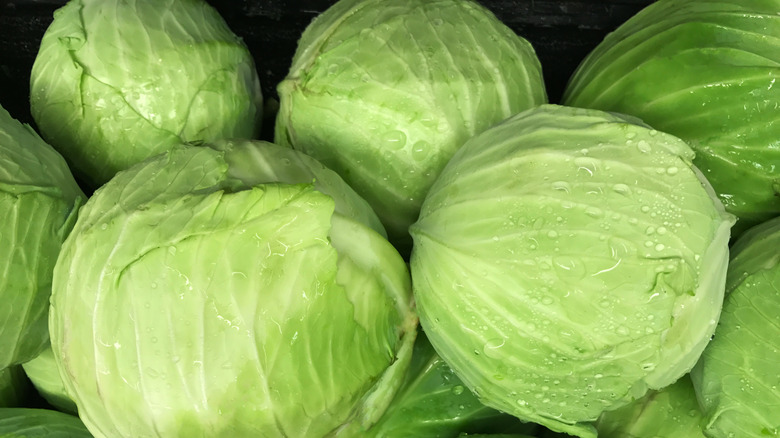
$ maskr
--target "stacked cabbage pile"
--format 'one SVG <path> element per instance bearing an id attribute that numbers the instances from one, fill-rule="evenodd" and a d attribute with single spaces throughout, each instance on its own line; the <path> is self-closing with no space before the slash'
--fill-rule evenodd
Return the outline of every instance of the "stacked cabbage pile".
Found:
<path id="1" fill-rule="evenodd" d="M 548 103 L 540 62 L 529 43 L 472 0 L 340 0 L 311 23 L 301 37 L 286 79 L 279 84 L 274 133 L 260 133 L 263 100 L 252 54 L 214 9 L 202 0 L 72 0 L 58 11 L 43 39 L 31 76 L 31 111 L 42 136 L 0 109 L 0 269 L 0 436 L 231 437 L 760 437 L 780 436 L 780 176 L 780 95 L 774 85 L 780 73 L 780 1 L 659 0 L 619 27 L 580 64 L 559 105 Z M 29 402 L 30 382 L 45 401 Z"/>

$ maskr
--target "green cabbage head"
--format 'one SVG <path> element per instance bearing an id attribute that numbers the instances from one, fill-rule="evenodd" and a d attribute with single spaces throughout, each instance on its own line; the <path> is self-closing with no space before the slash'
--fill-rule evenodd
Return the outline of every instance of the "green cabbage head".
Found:
<path id="1" fill-rule="evenodd" d="M 700 173 L 690 164 L 694 153 L 682 140 L 641 125 L 634 119 L 599 111 L 544 105 L 511 118 L 468 141 L 450 161 L 424 201 L 419 221 L 410 229 L 414 238 L 411 268 L 420 321 L 432 344 L 469 388 L 489 406 L 558 431 L 584 437 L 596 436 L 592 424 L 602 412 L 620 407 L 654 389 L 664 388 L 691 370 L 714 331 L 723 299 L 730 227 L 734 222 Z"/>
<path id="2" fill-rule="evenodd" d="M 714 338 L 705 350 L 692 375 L 699 401 L 706 417 L 705 434 L 712 438 L 757 437 L 780 437 L 780 375 L 777 370 L 780 359 L 780 262 L 780 218 L 776 218 L 748 230 L 733 244 L 727 279 L 726 297 L 721 317 Z"/>
<path id="3" fill-rule="evenodd" d="M 531 45 L 499 21 L 491 12 L 469 0 L 341 0 L 315 19 L 302 35 L 287 78 L 278 87 L 280 107 L 274 141 L 306 152 L 336 171 L 370 203 L 386 227 L 391 241 L 406 253 L 411 243 L 407 227 L 416 220 L 425 194 L 450 157 L 468 138 L 513 114 L 545 102 L 546 98 L 540 64 Z"/>
<path id="4" fill-rule="evenodd" d="M 16 120 L 0 106 L 0 304 L 0 370 L 32 359 L 46 347 L 49 337 L 47 322 L 53 270 L 62 243 L 74 224 L 78 208 L 84 202 L 85 196 L 75 181 L 62 156 L 40 138 L 31 127 Z"/>
<path id="5" fill-rule="evenodd" d="M 246 46 L 228 27 L 218 12 L 202 0 L 72 0 L 54 13 L 54 19 L 43 37 L 31 74 L 31 112 L 44 138 L 62 153 L 82 180 L 94 186 L 102 185 L 117 172 L 184 141 L 213 140 L 224 138 L 252 138 L 258 131 L 262 100 L 255 64 Z"/>
<path id="6" fill-rule="evenodd" d="M 777 121 L 780 94 L 780 21 L 777 16 L 780 6 L 779 0 L 662 0 L 654 2 L 606 37 L 580 65 L 564 93 L 563 104 L 619 112 L 638 117 L 656 129 L 673 134 L 688 142 L 696 153 L 694 164 L 705 174 L 728 211 L 740 218 L 731 233 L 736 236 L 746 229 L 780 214 L 780 125 Z"/>
<path id="7" fill-rule="evenodd" d="M 50 319 L 53 352 L 68 393 L 75 399 L 81 419 L 96 437 L 358 436 L 381 415 L 402 380 L 409 363 L 417 327 L 407 266 L 396 250 L 359 215 L 342 214 L 356 208 L 371 211 L 344 182 L 319 173 L 299 152 L 262 142 L 223 143 L 218 147 L 180 146 L 119 173 L 86 203 L 56 265 Z M 250 161 L 256 164 L 254 172 L 246 172 Z"/>

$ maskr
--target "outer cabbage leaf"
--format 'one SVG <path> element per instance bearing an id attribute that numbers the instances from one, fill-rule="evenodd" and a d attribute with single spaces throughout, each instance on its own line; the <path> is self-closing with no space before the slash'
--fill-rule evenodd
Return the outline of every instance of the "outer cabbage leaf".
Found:
<path id="1" fill-rule="evenodd" d="M 49 298 L 51 291 L 52 271 L 62 243 L 73 225 L 78 208 L 85 198 L 62 157 L 36 134 L 32 128 L 13 119 L 9 113 L 0 107 L 0 303 L 0 369 L 32 359 L 45 348 L 49 338 L 47 323 Z"/>
<path id="2" fill-rule="evenodd" d="M 420 220 L 410 229 L 415 242 L 411 260 L 414 291 L 423 328 L 437 351 L 484 404 L 558 431 L 581 436 L 596 436 L 591 423 L 604 411 L 617 408 L 645 394 L 648 389 L 662 389 L 690 371 L 716 327 L 724 290 L 729 230 L 734 221 L 690 161 L 694 154 L 682 140 L 634 123 L 620 116 L 597 111 L 545 105 L 515 116 L 467 142 L 453 158 L 424 201 Z"/>
<path id="3" fill-rule="evenodd" d="M 489 11 L 469 0 L 342 0 L 317 17 L 302 35 L 288 76 L 278 87 L 280 106 L 274 141 L 302 150 L 318 159 L 338 173 L 369 202 L 382 220 L 393 243 L 406 252 L 411 242 L 407 227 L 416 220 L 423 197 L 452 154 L 470 137 L 513 114 L 545 102 L 546 98 L 540 64 L 531 45 L 504 25 Z"/>
<path id="4" fill-rule="evenodd" d="M 662 0 L 653 3 L 610 34 L 580 65 L 564 94 L 563 102 L 568 105 L 616 111 L 637 116 L 655 128 L 675 135 L 689 142 L 696 152 L 694 163 L 705 174 L 727 209 L 740 218 L 734 230 L 735 235 L 751 226 L 780 214 L 780 125 L 777 121 L 777 103 L 780 99 L 780 89 L 774 85 L 780 76 L 780 19 L 777 14 L 780 4 L 777 0 Z"/>
<path id="5" fill-rule="evenodd" d="M 665 438 L 674 437 L 697 438 L 705 438 L 702 428 L 703 415 L 699 407 L 691 380 L 688 376 L 684 376 L 675 383 L 660 390 L 651 392 L 644 397 L 618 409 L 606 412 L 600 417 L 596 423 L 599 438 Z"/>
<path id="6" fill-rule="evenodd" d="M 522 425 L 516 418 L 499 412 L 482 404 L 465 386 L 435 351 L 423 333 L 418 333 L 410 366 L 403 384 L 381 419 L 367 432 L 366 437 L 385 438 L 407 437 L 424 438 L 436 438 L 457 437 L 461 433 L 481 433 L 515 431 L 521 429 L 531 431 L 535 425 Z"/>
<path id="7" fill-rule="evenodd" d="M 38 392 L 52 407 L 69 414 L 77 415 L 77 408 L 75 403 L 67 393 L 51 348 L 50 346 L 35 358 L 21 365 L 23 370 Z"/>
<path id="8" fill-rule="evenodd" d="M 72 0 L 54 13 L 54 20 L 44 35 L 31 74 L 31 112 L 43 136 L 64 155 L 81 179 L 96 186 L 104 183 L 116 173 L 146 158 L 169 149 L 183 141 L 208 140 L 233 137 L 250 138 L 258 133 L 262 98 L 254 62 L 245 44 L 231 31 L 218 13 L 203 0 Z"/>
<path id="9" fill-rule="evenodd" d="M 95 436 L 126 437 L 305 436 L 358 435 L 380 416 L 401 381 L 411 355 L 417 320 L 411 306 L 410 280 L 405 263 L 388 242 L 365 224 L 334 212 L 335 200 L 306 184 L 269 183 L 250 187 L 230 175 L 228 152 L 202 147 L 181 147 L 120 173 L 91 197 L 65 246 L 56 267 L 51 316 L 52 347 L 67 389 L 77 403 L 81 418 Z"/>
<path id="10" fill-rule="evenodd" d="M 522 434 L 475 434 L 464 433 L 458 436 L 458 438 L 516 438 L 532 438 L 531 436 Z"/>
<path id="11" fill-rule="evenodd" d="M 240 140 L 219 140 L 209 145 L 218 150 L 226 151 L 225 158 L 229 163 L 229 176 L 238 179 L 247 187 L 270 182 L 282 182 L 291 184 L 312 183 L 315 189 L 334 198 L 336 213 L 352 218 L 369 226 L 375 231 L 386 238 L 386 232 L 379 219 L 365 200 L 361 197 L 337 174 L 316 160 L 301 152 L 264 141 Z"/>
<path id="12" fill-rule="evenodd" d="M 14 438 L 92 438 L 92 436 L 78 417 L 52 410 L 21 408 L 0 408 L 0 436 Z"/>
<path id="13" fill-rule="evenodd" d="M 23 371 L 20 366 L 12 366 L 0 371 L 0 408 L 8 408 L 20 406 L 25 402 L 31 389 Z"/>
<path id="14" fill-rule="evenodd" d="M 692 373 L 693 382 L 706 419 L 705 434 L 709 437 L 725 438 L 740 437 L 780 437 L 780 376 L 777 365 L 780 361 L 780 256 L 780 218 L 776 218 L 746 231 L 732 248 L 732 258 L 728 269 L 727 286 L 728 293 L 723 306 L 723 311 L 713 341 L 709 344 Z"/>

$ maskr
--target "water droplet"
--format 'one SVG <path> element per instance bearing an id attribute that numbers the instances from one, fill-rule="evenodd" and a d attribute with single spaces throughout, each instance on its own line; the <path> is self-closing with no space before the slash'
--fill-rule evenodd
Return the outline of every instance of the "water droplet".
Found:
<path id="1" fill-rule="evenodd" d="M 651 208 L 650 207 L 645 205 L 646 206 L 642 206 L 640 209 L 643 213 L 647 213 L 650 212 Z"/>
<path id="2" fill-rule="evenodd" d="M 169 246 L 168 249 L 168 253 L 171 255 L 175 255 L 177 251 L 177 248 L 174 246 Z"/>
<path id="3" fill-rule="evenodd" d="M 554 190 L 561 191 L 566 193 L 570 193 L 571 189 L 571 187 L 569 183 L 564 181 L 556 181 L 558 182 L 553 182 L 551 185 Z"/>
<path id="4" fill-rule="evenodd" d="M 618 193 L 622 195 L 626 195 L 627 196 L 631 194 L 631 190 L 629 186 L 625 184 L 614 184 L 612 188 L 614 192 Z"/>
<path id="5" fill-rule="evenodd" d="M 553 239 L 558 237 L 558 233 L 554 230 L 550 230 L 547 234 L 548 237 Z"/>
<path id="6" fill-rule="evenodd" d="M 102 230 L 106 230 L 108 227 L 109 226 L 105 223 L 104 223 L 100 225 L 100 229 Z"/>
<path id="7" fill-rule="evenodd" d="M 640 152 L 644 153 L 648 153 L 652 150 L 651 146 L 648 142 L 644 140 L 639 140 L 641 141 L 637 142 L 637 147 Z"/>
<path id="8" fill-rule="evenodd" d="M 416 161 L 421 161 L 428 157 L 431 150 L 431 146 L 428 142 L 421 140 L 414 143 L 412 150 L 412 158 Z"/>
<path id="9" fill-rule="evenodd" d="M 655 250 L 658 251 L 663 251 L 661 250 L 665 249 L 665 245 L 660 243 L 656 245 L 655 246 Z"/>
<path id="10" fill-rule="evenodd" d="M 405 133 L 401 131 L 397 130 L 392 130 L 387 132 L 382 136 L 382 140 L 386 146 L 390 149 L 397 150 L 403 148 L 406 144 L 407 138 Z"/>
<path id="11" fill-rule="evenodd" d="M 622 336 L 628 336 L 630 333 L 629 329 L 627 327 L 623 326 L 619 326 L 616 331 L 617 333 L 618 334 Z"/>
<path id="12" fill-rule="evenodd" d="M 464 387 L 460 385 L 457 385 L 452 388 L 452 393 L 456 395 L 459 395 L 463 393 L 464 391 Z"/>
<path id="13" fill-rule="evenodd" d="M 331 76 L 335 75 L 339 72 L 340 68 L 341 67 L 337 64 L 332 64 L 328 67 L 327 72 L 329 76 Z"/>
<path id="14" fill-rule="evenodd" d="M 286 158 L 285 157 L 282 161 L 282 164 L 285 166 L 291 166 L 292 163 L 290 159 Z"/>
<path id="15" fill-rule="evenodd" d="M 599 218 L 603 216 L 603 211 L 600 209 L 596 207 L 588 207 L 585 209 L 585 213 L 589 216 L 595 218 Z"/>
<path id="16" fill-rule="evenodd" d="M 432 20 L 432 24 L 435 26 L 441 26 L 443 23 L 443 19 L 439 18 L 435 18 Z"/>
<path id="17" fill-rule="evenodd" d="M 502 338 L 490 339 L 483 347 L 483 350 L 486 356 L 492 358 L 500 358 L 499 350 L 505 345 L 506 340 Z"/>
<path id="18" fill-rule="evenodd" d="M 585 277 L 586 274 L 584 262 L 579 258 L 570 256 L 557 256 L 553 258 L 553 266 L 559 278 L 577 281 Z"/>
<path id="19" fill-rule="evenodd" d="M 666 173 L 669 175 L 674 175 L 678 173 L 679 171 L 680 170 L 676 167 L 670 167 L 666 169 Z"/>
<path id="20" fill-rule="evenodd" d="M 574 159 L 574 164 L 578 167 L 578 171 L 586 173 L 591 176 L 596 172 L 599 163 L 595 159 L 587 157 L 579 157 Z"/>
<path id="21" fill-rule="evenodd" d="M 630 131 L 626 133 L 626 138 L 629 139 L 633 139 L 637 136 L 636 132 Z"/>

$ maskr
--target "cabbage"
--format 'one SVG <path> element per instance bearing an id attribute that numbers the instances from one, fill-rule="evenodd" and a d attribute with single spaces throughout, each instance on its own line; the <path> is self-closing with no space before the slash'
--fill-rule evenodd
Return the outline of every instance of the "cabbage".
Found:
<path id="1" fill-rule="evenodd" d="M 546 105 L 517 115 L 469 140 L 452 158 L 424 200 L 419 220 L 410 229 L 415 242 L 411 256 L 413 284 L 421 323 L 435 349 L 472 391 L 487 405 L 558 431 L 585 437 L 596 436 L 591 424 L 603 411 L 615 409 L 653 390 L 668 386 L 692 368 L 715 329 L 723 297 L 730 227 L 734 224 L 703 177 L 690 163 L 694 153 L 682 140 L 639 124 L 634 119 L 598 111 Z"/>
<path id="2" fill-rule="evenodd" d="M 0 272 L 0 370 L 32 359 L 46 347 L 49 337 L 47 322 L 52 273 L 61 245 L 74 223 L 77 211 L 85 198 L 62 157 L 36 134 L 32 128 L 13 119 L 9 113 L 0 107 Z"/>
<path id="3" fill-rule="evenodd" d="M 50 346 L 36 357 L 22 365 L 23 370 L 38 392 L 52 407 L 64 412 L 75 415 L 77 414 L 77 407 L 73 401 L 67 393 L 51 348 Z"/>
<path id="4" fill-rule="evenodd" d="M 523 434 L 477 434 L 463 433 L 459 435 L 458 434 L 458 438 L 532 438 L 531 436 Z"/>
<path id="5" fill-rule="evenodd" d="M 216 11 L 203 0 L 72 0 L 54 13 L 54 19 L 43 37 L 31 74 L 31 112 L 44 138 L 62 153 L 82 180 L 94 186 L 104 183 L 116 173 L 146 158 L 169 149 L 182 141 L 213 140 L 228 137 L 252 138 L 259 129 L 262 98 L 254 62 L 246 46 L 229 28 Z"/>
<path id="6" fill-rule="evenodd" d="M 20 366 L 12 366 L 7 368 L 0 370 L 0 408 L 13 407 L 21 406 L 25 401 L 30 390 L 28 381 L 26 380 L 24 372 Z"/>
<path id="7" fill-rule="evenodd" d="M 780 283 L 780 217 L 747 230 L 733 245 L 727 280 L 727 293 L 722 313 L 714 338 L 704 352 L 692 375 L 698 398 L 706 417 L 705 432 L 708 437 L 717 438 L 780 436 L 780 375 L 777 370 L 780 362 L 780 291 L 777 287 Z"/>
<path id="8" fill-rule="evenodd" d="M 777 0 L 660 0 L 650 5 L 606 37 L 581 64 L 570 81 L 563 98 L 563 104 L 620 112 L 637 116 L 656 129 L 670 133 L 687 141 L 696 152 L 694 163 L 705 174 L 728 211 L 739 217 L 733 235 L 780 213 L 780 124 L 776 123 L 779 89 L 775 85 L 780 75 L 780 20 L 777 16 L 780 4 Z"/>
<path id="9" fill-rule="evenodd" d="M 317 17 L 302 34 L 287 78 L 278 85 L 280 107 L 275 134 L 275 142 L 306 152 L 337 172 L 370 203 L 386 227 L 391 241 L 406 253 L 411 243 L 407 227 L 416 220 L 423 197 L 450 157 L 468 138 L 511 115 L 545 102 L 546 98 L 540 64 L 531 45 L 504 25 L 492 13 L 470 0 L 342 0 Z"/>
<path id="10" fill-rule="evenodd" d="M 52 410 L 24 408 L 0 408 L 0 436 L 7 437 L 34 438 L 92 438 L 92 436 L 81 421 L 77 417 Z"/>
<path id="11" fill-rule="evenodd" d="M 485 406 L 469 391 L 465 387 L 442 358 L 436 353 L 424 334 L 420 332 L 416 339 L 412 360 L 403 383 L 397 394 L 380 420 L 364 436 L 368 438 L 392 438 L 397 437 L 436 438 L 457 437 L 460 432 L 477 433 L 514 431 L 521 429 L 529 432 L 535 425 L 522 425 L 516 418 Z"/>
<path id="12" fill-rule="evenodd" d="M 305 159 L 292 150 L 264 152 L 265 143 L 233 143 L 220 148 L 182 146 L 119 173 L 88 200 L 56 264 L 50 318 L 53 351 L 68 393 L 75 399 L 81 419 L 96 437 L 231 436 L 359 436 L 383 413 L 408 367 L 417 327 L 407 266 L 394 248 L 359 217 L 339 213 L 359 204 L 346 183 L 319 191 Z M 267 163 L 275 155 L 282 167 L 305 163 L 295 184 L 260 181 Z M 245 171 L 248 159 L 255 163 L 257 176 Z M 296 173 L 290 168 L 279 173 Z"/>
<path id="13" fill-rule="evenodd" d="M 375 213 L 363 198 L 357 195 L 343 180 L 340 176 L 311 157 L 265 141 L 249 140 L 220 140 L 208 144 L 213 148 L 225 152 L 225 158 L 228 162 L 231 176 L 238 179 L 247 187 L 269 182 L 302 183 L 312 183 L 315 189 L 339 200 L 335 205 L 335 213 L 358 220 L 386 238 L 386 232 Z"/>
<path id="14" fill-rule="evenodd" d="M 658 391 L 652 391 L 648 395 L 616 410 L 605 412 L 596 423 L 599 438 L 634 438 L 667 437 L 705 438 L 702 428 L 703 416 L 698 404 L 691 380 L 688 376 L 683 376 L 677 382 Z"/>

